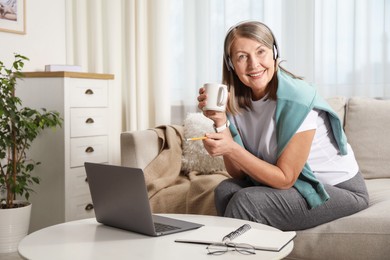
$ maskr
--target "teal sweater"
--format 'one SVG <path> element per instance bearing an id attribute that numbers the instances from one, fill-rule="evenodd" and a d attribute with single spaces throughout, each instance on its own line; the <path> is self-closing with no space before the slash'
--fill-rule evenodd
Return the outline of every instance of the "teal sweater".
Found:
<path id="1" fill-rule="evenodd" d="M 340 119 L 327 102 L 317 93 L 316 89 L 303 80 L 295 79 L 283 71 L 279 69 L 277 73 L 278 80 L 277 101 L 275 116 L 276 124 L 277 152 L 277 157 L 279 158 L 284 149 L 296 132 L 309 113 L 313 109 L 322 110 L 327 112 L 331 127 L 341 155 L 347 154 L 347 141 Z M 323 184 L 318 181 L 314 175 L 308 163 L 306 163 L 294 186 L 306 200 L 310 208 L 316 207 L 322 204 L 329 199 L 329 195 L 324 188 Z M 230 130 L 234 139 L 238 143 L 243 146 L 243 143 L 234 124 L 230 124 Z"/>

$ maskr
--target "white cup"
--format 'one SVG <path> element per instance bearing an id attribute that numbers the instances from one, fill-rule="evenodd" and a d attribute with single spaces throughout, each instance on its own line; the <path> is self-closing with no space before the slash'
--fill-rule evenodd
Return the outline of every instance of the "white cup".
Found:
<path id="1" fill-rule="evenodd" d="M 204 110 L 225 111 L 228 97 L 228 93 L 227 86 L 223 84 L 217 83 L 207 83 L 202 86 L 205 88 L 205 92 L 207 95 L 206 106 L 202 108 Z"/>

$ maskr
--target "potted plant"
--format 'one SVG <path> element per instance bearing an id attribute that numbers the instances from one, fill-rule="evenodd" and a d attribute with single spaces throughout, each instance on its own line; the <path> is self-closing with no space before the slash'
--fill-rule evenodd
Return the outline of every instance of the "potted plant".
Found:
<path id="1" fill-rule="evenodd" d="M 47 111 L 44 109 L 38 110 L 22 106 L 22 102 L 15 94 L 15 89 L 17 84 L 17 80 L 23 77 L 22 69 L 25 61 L 30 60 L 26 57 L 18 54 L 14 54 L 14 61 L 9 69 L 0 60 L 0 80 L 1 84 L 0 93 L 0 196 L 1 199 L 0 210 L 0 252 L 11 252 L 16 251 L 18 242 L 27 234 L 30 220 L 31 205 L 28 201 L 30 194 L 33 190 L 31 186 L 40 182 L 39 177 L 32 175 L 34 168 L 41 163 L 37 162 L 27 156 L 27 152 L 36 137 L 46 128 L 54 128 L 62 125 L 62 120 L 58 112 L 52 111 Z M 26 225 L 13 222 L 20 218 L 27 222 L 27 229 L 18 238 L 12 237 L 11 231 L 17 231 L 18 234 L 22 232 L 18 229 Z M 9 215 L 20 211 L 28 211 L 20 217 Z M 17 198 L 26 200 L 16 201 Z M 9 237 L 10 243 L 5 242 Z M 12 221 L 12 223 L 5 223 L 5 221 Z"/>

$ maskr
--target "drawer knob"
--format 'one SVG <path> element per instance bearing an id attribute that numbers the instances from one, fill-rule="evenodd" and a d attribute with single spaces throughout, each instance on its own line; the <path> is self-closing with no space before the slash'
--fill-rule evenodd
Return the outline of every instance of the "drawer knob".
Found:
<path id="1" fill-rule="evenodd" d="M 88 118 L 85 122 L 85 123 L 90 124 L 94 123 L 94 120 L 92 118 Z"/>
<path id="2" fill-rule="evenodd" d="M 92 210 L 94 208 L 93 204 L 90 203 L 86 205 L 85 210 L 88 211 Z"/>
<path id="3" fill-rule="evenodd" d="M 93 95 L 94 93 L 91 89 L 87 89 L 85 92 L 86 95 Z"/>
<path id="4" fill-rule="evenodd" d="M 94 151 L 93 147 L 87 147 L 85 151 L 86 153 L 90 153 L 94 152 Z"/>

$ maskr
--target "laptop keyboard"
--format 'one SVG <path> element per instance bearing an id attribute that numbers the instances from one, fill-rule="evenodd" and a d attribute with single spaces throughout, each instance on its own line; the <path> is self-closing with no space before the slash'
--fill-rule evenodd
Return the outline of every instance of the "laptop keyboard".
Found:
<path id="1" fill-rule="evenodd" d="M 169 225 L 160 223 L 156 223 L 156 221 L 154 224 L 156 232 L 165 232 L 174 230 L 179 229 L 181 228 L 178 227 Z"/>

